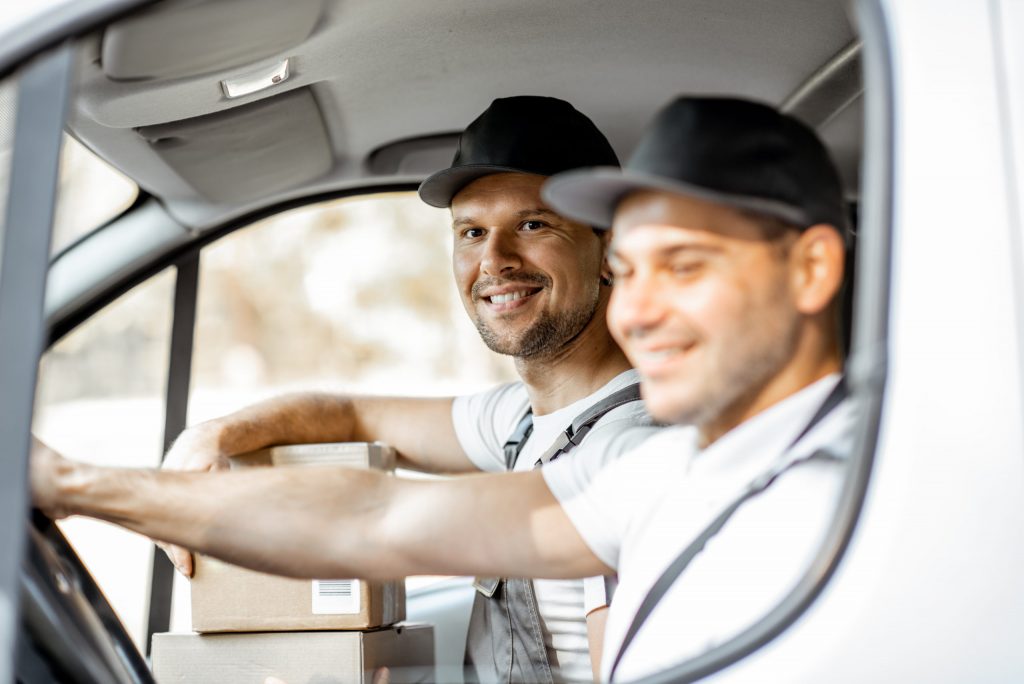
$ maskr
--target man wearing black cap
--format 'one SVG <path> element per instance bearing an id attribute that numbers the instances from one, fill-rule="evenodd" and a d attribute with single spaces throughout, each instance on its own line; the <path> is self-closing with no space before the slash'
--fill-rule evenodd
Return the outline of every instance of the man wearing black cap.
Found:
<path id="1" fill-rule="evenodd" d="M 836 507 L 852 442 L 853 408 L 845 397 L 838 315 L 843 268 L 845 223 L 840 183 L 824 148 L 809 128 L 765 105 L 719 98 L 679 98 L 659 115 L 624 171 L 601 170 L 560 175 L 548 184 L 545 196 L 560 212 L 596 226 L 615 226 L 610 258 L 617 284 L 609 308 L 609 326 L 641 373 L 644 398 L 655 418 L 676 423 L 601 470 L 582 458 L 560 460 L 538 471 L 427 483 L 396 480 L 356 471 L 324 475 L 261 473 L 178 478 L 71 464 L 41 448 L 33 462 L 33 487 L 37 503 L 59 514 L 80 513 L 119 521 L 138 531 L 246 563 L 294 574 L 391 576 L 418 573 L 465 573 L 564 578 L 618 571 L 620 583 L 608 622 L 602 678 L 634 679 L 700 653 L 744 630 L 773 609 L 808 569 Z M 316 515 L 286 498 L 272 516 L 254 502 L 254 493 L 301 490 L 317 504 Z M 205 503 L 200 511 L 178 511 L 174 502 L 199 495 Z M 296 556 L 266 559 L 264 552 L 280 543 Z M 341 528 L 360 530 L 354 537 L 330 532 Z M 217 518 L 215 530 L 201 523 Z"/>
<path id="2" fill-rule="evenodd" d="M 823 145 L 805 125 L 766 106 L 725 98 L 680 98 L 660 113 L 625 168 L 562 173 L 546 186 L 544 196 L 560 213 L 598 225 L 615 225 L 609 260 L 617 283 L 609 313 L 609 327 L 641 375 L 644 400 L 655 419 L 687 427 L 668 428 L 620 461 L 596 473 L 583 463 L 559 463 L 544 472 L 546 483 L 577 531 L 600 560 L 619 572 L 621 582 L 608 624 L 604 675 L 629 680 L 698 654 L 767 615 L 810 563 L 824 536 L 843 481 L 844 458 L 851 450 L 853 414 L 841 373 L 843 359 L 839 323 L 846 231 L 845 209 L 839 177 Z"/>
<path id="3" fill-rule="evenodd" d="M 273 444 L 336 441 L 383 441 L 395 447 L 407 467 L 443 473 L 525 471 L 567 454 L 583 443 L 599 462 L 615 458 L 654 430 L 639 398 L 638 377 L 608 332 L 604 316 L 611 288 L 604 257 L 606 237 L 585 224 L 565 220 L 541 202 L 540 187 L 549 176 L 562 171 L 598 165 L 619 165 L 612 147 L 591 121 L 565 101 L 548 97 L 520 96 L 498 99 L 463 131 L 452 166 L 432 175 L 420 185 L 419 196 L 431 206 L 452 209 L 455 280 L 466 309 L 486 344 L 495 352 L 513 356 L 522 381 L 470 396 L 436 399 L 336 397 L 297 395 L 271 400 L 189 431 L 167 457 L 171 468 L 204 469 L 228 456 Z M 482 680 L 500 679 L 508 672 L 514 681 L 593 681 L 593 668 L 589 654 L 587 615 L 597 642 L 608 597 L 604 577 L 581 581 L 479 578 L 466 651 Z M 177 564 L 187 575 L 191 558 L 181 549 L 172 552 Z"/>

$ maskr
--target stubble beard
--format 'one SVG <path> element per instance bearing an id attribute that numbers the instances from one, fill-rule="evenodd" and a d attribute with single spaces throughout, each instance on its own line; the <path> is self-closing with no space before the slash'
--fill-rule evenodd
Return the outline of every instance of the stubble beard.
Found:
<path id="1" fill-rule="evenodd" d="M 517 334 L 501 334 L 484 323 L 479 316 L 474 316 L 474 323 L 482 339 L 488 348 L 499 354 L 511 356 L 523 360 L 536 360 L 555 356 L 569 343 L 579 335 L 596 314 L 599 302 L 600 290 L 595 287 L 591 296 L 578 307 L 558 313 L 543 311 L 533 324 Z"/>

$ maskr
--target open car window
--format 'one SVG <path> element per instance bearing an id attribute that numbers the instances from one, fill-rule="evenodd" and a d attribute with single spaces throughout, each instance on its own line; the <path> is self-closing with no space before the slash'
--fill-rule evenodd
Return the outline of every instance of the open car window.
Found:
<path id="1" fill-rule="evenodd" d="M 303 389 L 384 394 L 393 393 L 440 396 L 467 393 L 515 379 L 511 360 L 488 351 L 465 314 L 450 277 L 450 214 L 424 205 L 414 193 L 390 193 L 324 202 L 284 212 L 227 235 L 201 251 L 188 423 L 194 424 L 286 391 Z M 105 307 L 49 349 L 41 361 L 35 422 L 36 434 L 71 457 L 105 465 L 154 468 L 160 461 L 175 281 L 173 268 L 165 269 Z M 74 518 L 59 524 L 121 617 L 140 649 L 145 650 L 146 604 L 151 547 L 145 539 L 107 524 Z M 180 579 L 175 584 L 171 627 L 179 631 L 190 630 L 188 583 Z"/>

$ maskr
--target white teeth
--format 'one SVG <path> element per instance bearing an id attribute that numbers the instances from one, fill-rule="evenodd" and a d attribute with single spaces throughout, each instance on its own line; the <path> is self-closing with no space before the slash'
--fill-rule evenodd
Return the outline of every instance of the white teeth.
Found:
<path id="1" fill-rule="evenodd" d="M 497 304 L 505 303 L 520 299 L 527 296 L 530 293 L 526 291 L 518 291 L 509 293 L 491 296 L 489 299 L 492 303 Z"/>

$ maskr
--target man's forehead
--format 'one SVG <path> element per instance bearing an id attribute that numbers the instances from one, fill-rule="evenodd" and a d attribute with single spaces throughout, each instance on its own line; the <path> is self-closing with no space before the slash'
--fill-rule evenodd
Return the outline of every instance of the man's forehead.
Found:
<path id="1" fill-rule="evenodd" d="M 613 244 L 621 245 L 629 240 L 630 234 L 643 228 L 649 237 L 655 231 L 662 240 L 672 241 L 693 240 L 715 242 L 733 239 L 764 241 L 764 236 L 757 221 L 752 217 L 730 206 L 671 192 L 651 190 L 632 192 L 621 200 L 616 209 L 612 226 Z"/>

